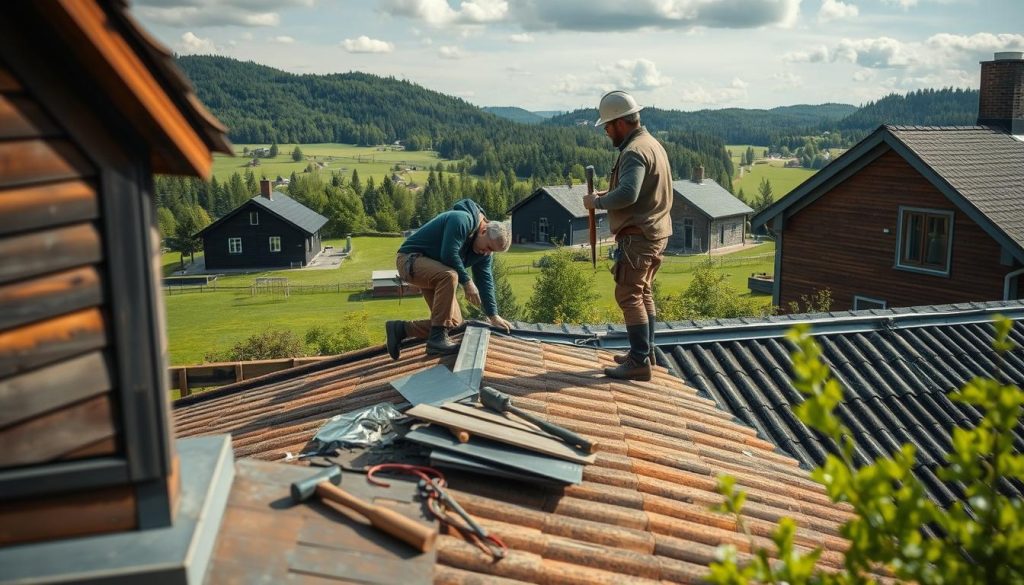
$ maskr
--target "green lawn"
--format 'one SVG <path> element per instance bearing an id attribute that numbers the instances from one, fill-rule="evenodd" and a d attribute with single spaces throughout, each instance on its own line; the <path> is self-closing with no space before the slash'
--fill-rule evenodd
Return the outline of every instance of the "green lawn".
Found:
<path id="1" fill-rule="evenodd" d="M 372 299 L 358 290 L 329 293 L 252 296 L 248 287 L 257 276 L 287 277 L 290 284 L 331 284 L 368 281 L 372 270 L 392 269 L 396 250 L 401 240 L 397 238 L 354 237 L 352 256 L 335 270 L 291 270 L 224 276 L 217 280 L 218 291 L 173 292 L 165 295 L 171 363 L 177 365 L 200 363 L 207 352 L 227 349 L 232 344 L 266 328 L 288 328 L 301 336 L 315 324 L 333 328 L 347 312 L 363 312 L 375 342 L 383 343 L 383 324 L 387 319 L 423 318 L 428 312 L 419 296 L 402 299 Z M 510 266 L 520 266 L 510 278 L 517 300 L 522 304 L 528 299 L 539 270 L 531 264 L 551 250 L 515 246 L 503 257 Z M 692 276 L 692 266 L 704 258 L 668 256 L 659 279 L 666 294 L 678 293 L 688 285 Z M 729 277 L 729 282 L 739 290 L 746 291 L 746 278 L 751 272 L 772 271 L 773 260 L 758 258 L 722 269 Z M 606 260 L 600 260 L 594 276 L 595 289 L 600 296 L 600 306 L 614 312 L 613 284 Z M 741 258 L 774 253 L 774 244 L 763 244 L 727 257 Z M 165 264 L 177 265 L 177 253 L 164 255 Z M 328 241 L 337 247 L 345 245 L 343 241 Z M 607 256 L 607 246 L 601 246 L 602 258 Z M 227 287 L 244 287 L 238 290 L 226 290 Z M 770 297 L 758 296 L 767 304 Z"/>
<path id="2" fill-rule="evenodd" d="M 272 159 L 266 158 L 260 159 L 260 166 L 252 168 L 255 174 L 273 179 L 279 175 L 288 178 L 292 172 L 301 173 L 311 161 L 322 162 L 328 165 L 323 169 L 328 172 L 342 171 L 346 176 L 350 176 L 353 170 L 357 170 L 362 181 L 372 176 L 379 185 L 385 176 L 391 176 L 395 164 L 415 169 L 403 175 L 407 181 L 424 184 L 431 167 L 442 161 L 434 151 L 413 151 L 380 150 L 376 147 L 364 147 L 334 143 L 297 145 L 307 159 L 296 163 L 291 156 L 296 144 L 280 144 L 278 157 Z M 235 171 L 243 175 L 251 158 L 242 154 L 243 148 L 270 147 L 266 144 L 235 144 L 234 148 L 237 156 L 215 155 L 213 173 L 219 181 L 227 181 Z"/>
<path id="3" fill-rule="evenodd" d="M 776 200 L 787 194 L 800 184 L 813 175 L 817 171 L 801 168 L 785 168 L 783 160 L 775 160 L 759 164 L 755 163 L 749 172 L 745 172 L 742 177 L 734 180 L 734 192 L 738 194 L 741 188 L 748 200 L 757 195 L 762 178 L 767 178 L 772 187 L 774 196 Z"/>
<path id="4" fill-rule="evenodd" d="M 735 169 L 738 169 L 740 165 L 741 156 L 745 153 L 748 147 L 752 147 L 755 155 L 755 160 L 762 158 L 763 154 L 767 147 L 765 146 L 743 144 L 741 145 L 726 145 L 726 150 L 728 151 L 733 163 Z"/>

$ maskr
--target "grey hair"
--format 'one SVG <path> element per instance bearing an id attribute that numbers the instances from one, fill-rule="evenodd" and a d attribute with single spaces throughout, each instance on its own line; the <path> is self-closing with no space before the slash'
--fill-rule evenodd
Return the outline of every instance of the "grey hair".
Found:
<path id="1" fill-rule="evenodd" d="M 640 120 L 640 116 L 639 112 L 635 112 L 621 117 L 621 119 L 630 124 L 638 124 Z"/>
<path id="2" fill-rule="evenodd" d="M 504 252 L 508 250 L 512 242 L 510 226 L 508 222 L 498 221 L 488 221 L 485 230 L 486 236 L 500 247 L 500 251 Z"/>

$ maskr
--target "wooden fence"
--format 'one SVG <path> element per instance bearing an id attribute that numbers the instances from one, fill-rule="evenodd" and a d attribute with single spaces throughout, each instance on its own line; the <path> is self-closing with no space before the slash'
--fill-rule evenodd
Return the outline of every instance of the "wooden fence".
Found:
<path id="1" fill-rule="evenodd" d="M 181 397 L 190 396 L 195 388 L 221 386 L 283 370 L 324 360 L 335 356 L 313 356 L 253 361 L 212 363 L 208 364 L 170 367 L 169 371 L 171 387 L 179 390 Z"/>
<path id="2" fill-rule="evenodd" d="M 372 286 L 372 280 L 318 284 L 290 284 L 265 287 L 254 284 L 250 285 L 226 286 L 213 283 L 206 285 L 197 284 L 171 285 L 164 284 L 163 290 L 166 295 L 186 294 L 187 293 L 246 292 L 252 295 L 267 293 L 268 294 L 276 293 L 288 295 L 293 294 L 307 294 L 336 293 L 371 290 Z"/>

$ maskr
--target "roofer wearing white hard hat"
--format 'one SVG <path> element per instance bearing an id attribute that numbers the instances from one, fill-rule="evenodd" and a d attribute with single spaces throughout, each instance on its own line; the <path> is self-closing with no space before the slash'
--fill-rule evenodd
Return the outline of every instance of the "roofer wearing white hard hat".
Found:
<path id="1" fill-rule="evenodd" d="M 614 234 L 617 244 L 616 260 L 612 270 L 615 282 L 615 298 L 624 315 L 630 347 L 628 354 L 614 357 L 619 366 L 603 370 L 606 376 L 620 379 L 651 380 L 654 357 L 654 327 L 656 312 L 652 292 L 654 278 L 661 264 L 668 239 L 672 232 L 670 213 L 673 196 L 671 169 L 665 149 L 640 123 L 639 112 L 643 109 L 630 94 L 623 91 L 611 91 L 601 98 L 596 126 L 603 126 L 613 145 L 619 149 L 619 155 L 610 175 L 609 189 L 585 196 L 585 208 L 607 209 L 610 229 Z"/>

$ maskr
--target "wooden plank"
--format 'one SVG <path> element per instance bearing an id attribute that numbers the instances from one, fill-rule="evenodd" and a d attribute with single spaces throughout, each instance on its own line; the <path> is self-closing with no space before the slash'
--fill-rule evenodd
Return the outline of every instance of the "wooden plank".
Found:
<path id="1" fill-rule="evenodd" d="M 71 224 L 96 219 L 98 215 L 98 200 L 95 187 L 87 181 L 74 180 L 43 185 L 0 190 L 0 234 L 28 231 L 46 227 Z"/>
<path id="2" fill-rule="evenodd" d="M 35 279 L 23 281 L 0 287 L 0 331 L 28 323 L 46 319 L 70 312 L 100 305 L 104 301 L 99 273 L 95 267 L 89 266 L 74 269 Z"/>
<path id="3" fill-rule="evenodd" d="M 0 93 L 0 140 L 10 139 L 34 138 L 55 136 L 60 134 L 60 130 L 38 104 L 29 97 L 22 95 L 5 96 Z"/>
<path id="4" fill-rule="evenodd" d="M 94 175 L 95 171 L 74 145 L 70 141 L 59 139 L 31 139 L 0 142 L 0 187 L 5 188 L 30 184 L 82 178 Z"/>
<path id="5" fill-rule="evenodd" d="M 475 435 L 528 450 L 579 463 L 593 463 L 596 459 L 595 454 L 587 454 L 558 440 L 533 434 L 519 429 L 438 408 L 427 404 L 420 404 L 406 411 L 407 415 L 452 429 L 467 431 L 471 436 Z"/>
<path id="6" fill-rule="evenodd" d="M 94 534 L 117 532 L 134 529 L 136 525 L 136 504 L 133 486 L 119 486 L 97 490 L 22 500 L 0 501 L 0 546 Z"/>
<path id="7" fill-rule="evenodd" d="M 116 436 L 110 436 L 64 454 L 58 458 L 60 461 L 88 458 L 109 455 L 115 455 L 118 451 L 118 444 Z"/>
<path id="8" fill-rule="evenodd" d="M 43 463 L 54 460 L 70 452 L 113 435 L 115 431 L 113 423 L 112 408 L 109 395 L 105 394 L 0 430 L 0 467 Z"/>
<path id="9" fill-rule="evenodd" d="M 104 316 L 98 308 L 91 308 L 4 332 L 0 332 L 0 378 L 9 376 L 90 351 L 105 347 L 107 343 Z"/>
<path id="10" fill-rule="evenodd" d="M 0 265 L 0 284 L 79 266 L 97 263 L 103 258 L 99 231 L 91 224 L 87 223 L 72 226 L 0 239 L 0 258 L 5 259 Z"/>
<path id="11" fill-rule="evenodd" d="M 0 64 L 0 92 L 11 93 L 21 91 L 22 88 L 20 84 L 13 76 L 10 71 Z"/>
<path id="12" fill-rule="evenodd" d="M 102 352 L 97 351 L 53 365 L 10 378 L 0 380 L 0 429 L 47 412 L 108 392 L 112 388 L 109 364 Z"/>
<path id="13" fill-rule="evenodd" d="M 539 435 L 549 436 L 537 427 L 515 415 L 510 413 L 497 413 L 491 410 L 481 406 L 477 406 L 455 402 L 442 404 L 441 408 L 447 410 L 509 427 L 516 428 Z"/>

